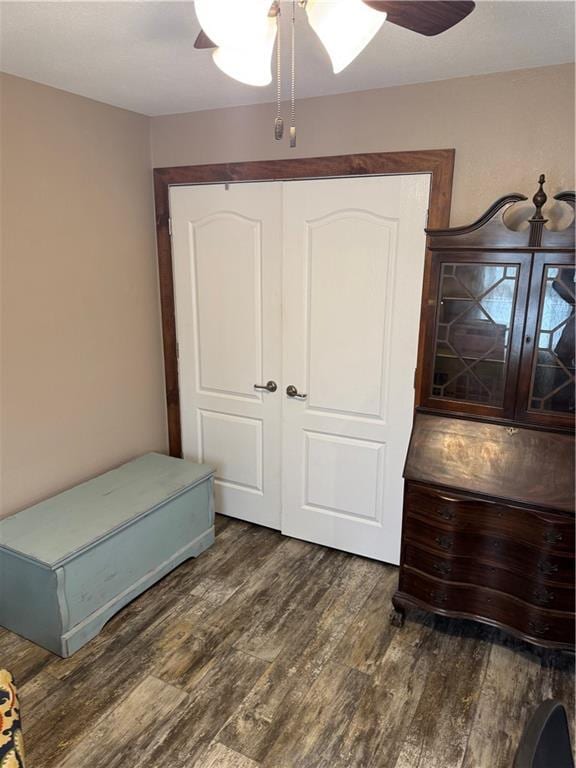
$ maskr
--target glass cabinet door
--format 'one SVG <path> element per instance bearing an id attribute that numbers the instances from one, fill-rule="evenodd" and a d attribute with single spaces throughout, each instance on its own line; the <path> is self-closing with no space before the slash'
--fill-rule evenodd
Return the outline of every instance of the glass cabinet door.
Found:
<path id="1" fill-rule="evenodd" d="M 521 339 L 514 331 L 520 312 L 519 302 L 524 304 L 525 300 L 527 270 L 524 256 L 484 254 L 480 256 L 464 255 L 451 257 L 447 254 L 437 255 L 438 263 L 434 265 L 433 273 L 437 288 L 434 327 L 429 358 L 426 405 L 458 411 L 497 415 L 508 415 L 512 408 L 516 380 L 518 351 Z"/>
<path id="2" fill-rule="evenodd" d="M 561 426 L 573 421 L 575 409 L 575 273 L 573 258 L 570 254 L 547 255 L 539 253 L 534 260 L 533 281 L 528 311 L 524 352 L 519 391 L 519 417 L 533 422 L 551 426 Z"/>

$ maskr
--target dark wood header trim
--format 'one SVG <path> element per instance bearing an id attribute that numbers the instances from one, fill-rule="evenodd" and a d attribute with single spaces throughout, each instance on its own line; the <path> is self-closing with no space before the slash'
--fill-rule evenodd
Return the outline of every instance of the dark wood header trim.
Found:
<path id="1" fill-rule="evenodd" d="M 428 224 L 434 228 L 447 228 L 449 224 L 455 149 L 430 150 L 356 154 L 336 156 L 169 167 L 154 169 L 154 180 L 156 223 L 161 305 L 170 455 L 180 457 L 182 451 L 173 278 L 172 255 L 169 228 L 169 190 L 171 186 L 201 184 L 325 178 L 352 176 L 430 174 L 431 182 Z M 424 277 L 424 293 L 429 279 L 427 262 Z"/>

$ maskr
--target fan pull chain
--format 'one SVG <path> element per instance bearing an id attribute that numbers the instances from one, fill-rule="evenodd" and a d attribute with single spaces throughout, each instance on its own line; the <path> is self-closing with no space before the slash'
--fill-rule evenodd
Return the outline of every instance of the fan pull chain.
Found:
<path id="1" fill-rule="evenodd" d="M 281 113 L 281 28 L 280 20 L 281 14 L 280 7 L 276 16 L 277 32 L 276 68 L 277 103 L 277 116 L 275 121 L 274 132 L 275 140 L 279 141 L 283 138 L 284 130 L 284 122 Z"/>
<path id="2" fill-rule="evenodd" d="M 290 135 L 290 147 L 293 148 L 296 146 L 296 135 L 295 112 L 295 36 L 296 14 L 296 0 L 292 0 L 292 14 L 291 37 L 291 103 L 290 126 L 289 137 Z"/>

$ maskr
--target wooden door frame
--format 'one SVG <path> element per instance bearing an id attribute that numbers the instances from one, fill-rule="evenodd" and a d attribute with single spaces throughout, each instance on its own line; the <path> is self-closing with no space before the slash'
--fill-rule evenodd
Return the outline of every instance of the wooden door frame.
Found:
<path id="1" fill-rule="evenodd" d="M 280 181 L 299 179 L 317 179 L 355 176 L 431 174 L 428 226 L 435 229 L 449 227 L 455 149 L 430 150 L 374 153 L 322 157 L 154 168 L 155 207 L 163 341 L 169 445 L 170 456 L 182 457 L 182 445 L 179 386 L 171 240 L 169 228 L 169 191 L 172 186 L 235 182 Z M 429 259 L 425 261 L 423 295 L 427 295 L 429 275 Z M 423 338 L 420 332 L 417 372 L 422 369 Z M 420 389 L 416 381 L 416 393 Z"/>

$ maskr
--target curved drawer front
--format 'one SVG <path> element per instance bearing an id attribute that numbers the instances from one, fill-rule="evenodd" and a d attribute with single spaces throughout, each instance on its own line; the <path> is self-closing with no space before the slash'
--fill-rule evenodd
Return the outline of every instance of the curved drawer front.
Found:
<path id="1" fill-rule="evenodd" d="M 430 577 L 406 567 L 402 570 L 400 592 L 405 592 L 432 608 L 457 613 L 466 614 L 472 618 L 479 618 L 494 621 L 514 629 L 536 642 L 555 643 L 570 646 L 574 645 L 574 614 L 542 609 L 527 604 L 509 595 L 482 587 L 446 582 Z"/>
<path id="2" fill-rule="evenodd" d="M 571 584 L 574 578 L 574 560 L 571 556 L 555 553 L 548 548 L 538 548 L 489 531 L 485 532 L 478 529 L 442 526 L 432 524 L 420 516 L 408 514 L 404 522 L 404 537 L 408 543 L 429 549 L 440 555 L 461 556 L 480 563 L 498 566 L 517 573 L 529 579 L 531 574 L 542 574 L 557 583 Z"/>
<path id="3" fill-rule="evenodd" d="M 407 542 L 404 553 L 404 561 L 405 565 L 424 572 L 432 577 L 449 581 L 481 586 L 500 591 L 517 597 L 536 606 L 554 610 L 573 611 L 575 597 L 573 581 L 563 584 L 553 582 L 534 565 L 529 572 L 522 574 L 511 571 L 500 565 L 487 564 L 475 558 L 435 554 Z"/>
<path id="4" fill-rule="evenodd" d="M 407 482 L 405 498 L 406 509 L 409 514 L 416 514 L 436 524 L 460 530 L 478 531 L 498 537 L 508 537 L 516 541 L 522 541 L 553 552 L 569 553 L 574 551 L 574 517 L 542 511 L 507 506 L 415 485 Z"/>

